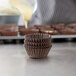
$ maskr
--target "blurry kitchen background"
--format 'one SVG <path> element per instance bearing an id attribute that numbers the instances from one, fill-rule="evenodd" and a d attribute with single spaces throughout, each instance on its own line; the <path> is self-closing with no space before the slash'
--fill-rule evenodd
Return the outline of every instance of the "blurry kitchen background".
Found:
<path id="1" fill-rule="evenodd" d="M 0 32 L 0 42 L 2 45 L 3 43 L 12 43 L 13 42 L 13 43 L 20 43 L 20 42 L 23 43 L 24 36 L 20 36 L 18 32 L 17 36 L 10 36 L 7 31 L 7 34 L 5 35 L 5 33 L 3 33 L 4 32 L 4 29 L 6 29 L 7 30 L 12 27 L 13 25 L 11 26 L 11 24 L 16 24 L 17 26 L 24 26 L 25 25 L 24 20 L 21 14 L 22 13 L 11 4 L 10 0 L 0 0 L 0 26 L 2 26 L 2 27 L 0 27 L 0 28 L 2 28 L 2 29 L 0 29 L 1 32 Z M 28 0 L 30 5 L 31 4 L 32 6 L 36 5 L 34 9 L 34 12 L 33 13 L 36 11 L 37 5 L 36 2 L 34 0 Z M 6 26 L 6 24 L 9 24 L 9 25 L 7 25 L 7 27 L 5 27 Z M 28 9 L 26 9 L 27 11 Z M 11 26 L 11 27 L 8 26 Z M 22 40 L 20 41 L 20 40 Z M 5 27 L 5 28 L 4 28 Z M 9 27 L 9 28 L 8 27 Z M 6 31 L 5 31 L 6 32 Z M 2 34 L 3 33 L 3 34 Z M 4 34 L 4 35 L 3 34 Z M 7 34 L 8 34 L 8 35 Z"/>
<path id="2" fill-rule="evenodd" d="M 0 24 L 10 24 L 11 23 L 11 24 L 14 24 L 15 23 L 19 25 L 24 25 L 24 21 L 23 18 L 20 12 L 18 15 L 17 13 L 21 11 L 18 10 L 18 9 L 17 9 L 11 4 L 10 0 L 0 0 Z M 35 3 L 34 0 L 29 0 L 29 2 L 31 5 L 35 5 Z M 36 6 L 34 10 L 34 12 L 36 10 Z M 16 12 L 16 14 L 11 12 Z M 13 6 L 13 7 L 12 7 Z M 18 11 L 18 12 L 17 11 Z M 13 14 L 13 15 L 12 15 Z M 16 15 L 17 14 L 17 15 Z"/>
<path id="3" fill-rule="evenodd" d="M 1 0 L 0 3 L 0 26 L 4 25 L 5 24 L 17 24 L 17 26 L 23 26 L 25 24 L 24 21 L 24 20 L 21 14 L 17 8 L 16 10 L 16 8 L 11 6 L 10 0 Z M 17 36 L 5 36 L 7 35 L 3 36 L 1 34 L 0 39 L 0 43 L 23 43 L 24 39 L 23 41 L 24 37 L 25 36 L 21 36 L 19 32 L 18 32 Z M 73 35 L 53 35 L 52 37 L 53 41 L 60 42 L 58 41 L 62 42 L 70 40 L 71 42 L 71 40 L 75 40 L 76 36 L 75 34 Z M 35 0 L 29 0 L 29 3 L 33 4 L 31 5 L 35 5 L 34 13 L 35 12 L 37 7 L 37 3 L 35 2 L 33 1 Z M 13 13 L 11 12 L 15 12 L 16 13 Z M 13 14 L 12 16 L 11 13 Z M 8 7 L 9 7 L 9 8 L 8 9 Z"/>

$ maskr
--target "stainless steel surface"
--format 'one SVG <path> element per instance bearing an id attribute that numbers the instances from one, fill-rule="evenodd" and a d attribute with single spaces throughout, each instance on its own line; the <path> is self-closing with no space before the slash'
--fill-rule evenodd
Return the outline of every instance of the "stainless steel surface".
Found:
<path id="1" fill-rule="evenodd" d="M 42 60 L 38 59 L 36 60 L 37 59 L 32 60 L 34 59 L 31 59 L 27 56 L 23 47 L 23 45 L 0 45 L 0 76 L 76 76 L 76 43 L 56 43 L 54 44 L 53 42 L 53 46 L 50 52 L 48 57 L 45 59 L 40 59 Z"/>
<path id="2" fill-rule="evenodd" d="M 52 39 L 65 38 L 76 38 L 76 35 L 52 35 Z M 19 36 L 0 36 L 0 40 L 3 39 L 24 39 L 24 36 L 17 35 Z"/>
<path id="3" fill-rule="evenodd" d="M 17 15 L 4 15 L 0 16 L 0 25 L 5 24 L 18 24 L 19 18 L 21 16 Z"/>

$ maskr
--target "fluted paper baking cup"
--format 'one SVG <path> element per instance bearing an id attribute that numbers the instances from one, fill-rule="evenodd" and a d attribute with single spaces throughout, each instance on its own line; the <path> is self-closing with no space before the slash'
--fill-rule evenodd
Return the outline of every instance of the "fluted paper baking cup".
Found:
<path id="1" fill-rule="evenodd" d="M 25 38 L 24 42 L 24 46 L 26 50 L 28 55 L 30 56 L 28 57 L 35 58 L 42 58 L 47 57 L 48 54 L 52 46 L 51 42 L 51 38 L 48 34 L 36 33 L 37 34 L 26 35 Z"/>

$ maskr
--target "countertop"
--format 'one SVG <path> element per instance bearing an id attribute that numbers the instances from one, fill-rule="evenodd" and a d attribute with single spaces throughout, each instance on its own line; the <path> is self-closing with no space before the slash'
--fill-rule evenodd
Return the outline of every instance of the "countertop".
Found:
<path id="1" fill-rule="evenodd" d="M 23 46 L 24 45 L 15 45 L 11 44 L 7 45 L 0 45 L 0 76 L 76 76 L 76 43 L 72 43 L 68 42 L 70 43 L 53 43 L 53 46 L 47 58 L 43 59 L 30 59 L 27 55 Z"/>

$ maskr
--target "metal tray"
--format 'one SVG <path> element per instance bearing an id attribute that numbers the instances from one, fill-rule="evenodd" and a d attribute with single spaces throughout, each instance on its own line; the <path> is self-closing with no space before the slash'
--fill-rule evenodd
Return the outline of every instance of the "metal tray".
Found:
<path id="1" fill-rule="evenodd" d="M 68 38 L 68 39 L 72 38 L 76 38 L 76 35 L 52 35 L 52 39 L 64 38 Z M 18 36 L 0 36 L 0 40 L 5 39 L 24 39 L 24 36 L 20 36 L 18 33 Z"/>

